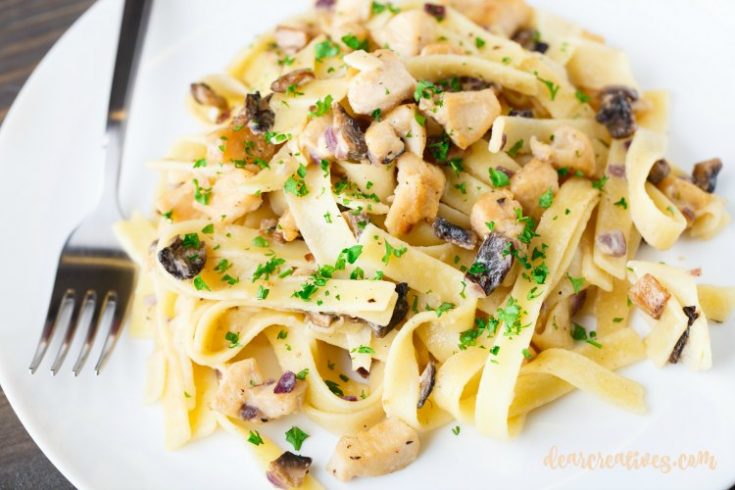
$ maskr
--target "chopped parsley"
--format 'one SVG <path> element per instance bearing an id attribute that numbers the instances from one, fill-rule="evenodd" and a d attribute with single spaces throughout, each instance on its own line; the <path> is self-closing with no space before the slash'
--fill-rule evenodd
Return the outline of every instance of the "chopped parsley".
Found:
<path id="1" fill-rule="evenodd" d="M 333 381 L 329 380 L 324 380 L 325 383 L 331 392 L 337 396 L 341 397 L 344 396 L 344 392 L 341 389 L 339 384 Z M 332 363 L 332 367 L 329 369 L 333 369 L 334 365 Z"/>
<path id="2" fill-rule="evenodd" d="M 261 285 L 259 285 L 256 297 L 259 300 L 263 300 L 267 299 L 270 289 L 266 288 Z"/>
<path id="3" fill-rule="evenodd" d="M 381 121 L 382 116 L 382 112 L 380 108 L 378 108 L 373 111 L 372 111 L 371 115 L 372 119 L 379 122 L 380 121 Z"/>
<path id="4" fill-rule="evenodd" d="M 211 188 L 205 188 L 200 186 L 198 179 L 193 179 L 193 182 L 195 189 L 194 197 L 195 201 L 203 205 L 208 205 L 210 201 L 212 190 Z"/>
<path id="5" fill-rule="evenodd" d="M 518 139 L 514 144 L 508 151 L 506 151 L 507 155 L 513 158 L 515 158 L 520 150 L 522 149 L 524 145 L 524 140 L 522 139 Z"/>
<path id="6" fill-rule="evenodd" d="M 264 442 L 262 438 L 257 430 L 250 430 L 249 433 L 248 442 L 249 442 L 254 445 L 257 446 L 264 444 Z"/>
<path id="7" fill-rule="evenodd" d="M 266 262 L 257 266 L 252 276 L 252 283 L 261 278 L 268 280 L 271 274 L 275 273 L 280 266 L 285 263 L 285 259 L 280 258 L 276 257 L 273 257 Z"/>
<path id="8" fill-rule="evenodd" d="M 306 281 L 308 282 L 303 283 L 300 290 L 295 291 L 292 295 L 292 297 L 297 297 L 305 301 L 310 301 L 310 298 L 318 291 L 318 287 L 316 284 Z"/>
<path id="9" fill-rule="evenodd" d="M 614 205 L 622 208 L 623 209 L 628 209 L 628 204 L 625 198 L 626 197 L 621 197 L 619 200 L 614 203 Z"/>
<path id="10" fill-rule="evenodd" d="M 416 111 L 414 116 L 417 123 L 421 125 L 421 126 L 425 126 L 426 121 L 426 117 L 420 113 L 421 112 Z"/>
<path id="11" fill-rule="evenodd" d="M 479 49 L 480 49 L 486 45 L 486 41 L 483 39 L 479 37 L 476 37 L 475 40 L 475 46 Z"/>
<path id="12" fill-rule="evenodd" d="M 289 177 L 284 184 L 284 192 L 292 194 L 298 197 L 302 197 L 308 194 L 309 190 L 303 178 L 306 173 L 306 167 L 302 164 L 300 164 L 297 171 L 297 174 Z"/>
<path id="13" fill-rule="evenodd" d="M 495 168 L 489 168 L 489 174 L 490 180 L 492 184 L 495 188 L 505 187 L 510 184 L 510 180 L 507 174 L 504 172 Z"/>
<path id="14" fill-rule="evenodd" d="M 356 36 L 352 34 L 348 34 L 340 38 L 345 45 L 354 50 L 368 50 L 368 40 L 361 40 Z"/>
<path id="15" fill-rule="evenodd" d="M 194 278 L 193 283 L 194 286 L 197 291 L 201 291 L 203 290 L 207 291 L 211 291 L 210 287 L 207 284 L 202 277 L 198 275 Z"/>
<path id="16" fill-rule="evenodd" d="M 203 158 L 196 160 L 193 165 L 193 168 L 199 168 L 206 167 L 207 165 L 207 160 Z"/>
<path id="17" fill-rule="evenodd" d="M 172 222 L 173 210 L 169 210 L 169 211 L 162 213 L 162 217 L 167 220 Z"/>
<path id="18" fill-rule="evenodd" d="M 386 239 L 385 244 L 385 250 L 386 250 L 385 254 L 382 258 L 382 262 L 385 264 L 388 264 L 391 256 L 399 258 L 407 252 L 407 247 L 403 247 L 397 248 L 393 247 Z"/>
<path id="19" fill-rule="evenodd" d="M 269 246 L 269 242 L 264 237 L 260 236 L 257 236 L 252 239 L 251 243 L 255 246 L 261 248 L 265 248 Z"/>
<path id="20" fill-rule="evenodd" d="M 390 12 L 394 14 L 399 13 L 400 9 L 390 3 L 381 3 L 374 0 L 371 5 L 371 12 L 374 14 L 378 14 L 383 13 L 386 9 Z"/>
<path id="21" fill-rule="evenodd" d="M 554 196 L 553 191 L 550 189 L 545 192 L 545 193 L 541 195 L 538 202 L 540 207 L 544 209 L 548 209 L 553 203 Z"/>
<path id="22" fill-rule="evenodd" d="M 452 432 L 455 436 L 459 435 L 461 430 L 460 426 L 456 426 L 452 428 Z"/>
<path id="23" fill-rule="evenodd" d="M 549 93 L 550 101 L 554 101 L 558 93 L 560 86 L 556 84 L 552 81 L 541 78 L 538 74 L 538 72 L 534 72 L 538 81 L 545 85 Z"/>
<path id="24" fill-rule="evenodd" d="M 363 249 L 363 245 L 356 245 L 349 248 L 344 249 L 341 251 L 335 264 L 335 269 L 340 270 L 344 270 L 345 266 L 345 262 L 350 264 L 354 264 L 360 256 Z"/>
<path id="25" fill-rule="evenodd" d="M 224 336 L 225 340 L 229 343 L 228 346 L 230 348 L 235 348 L 240 346 L 239 339 L 239 333 L 229 331 Z"/>
<path id="26" fill-rule="evenodd" d="M 289 133 L 280 133 L 269 131 L 265 132 L 265 138 L 268 144 L 280 144 L 285 142 L 291 139 L 292 135 Z"/>
<path id="27" fill-rule="evenodd" d="M 294 97 L 300 96 L 305 94 L 302 92 L 298 91 L 298 85 L 294 83 L 294 84 L 289 85 L 286 92 L 289 96 Z"/>
<path id="28" fill-rule="evenodd" d="M 522 349 L 522 353 L 525 359 L 530 360 L 534 357 L 533 356 L 527 348 L 523 348 L 525 349 Z"/>
<path id="29" fill-rule="evenodd" d="M 228 270 L 231 266 L 232 265 L 228 259 L 221 259 L 217 264 L 215 267 L 215 271 L 221 273 L 223 273 Z"/>
<path id="30" fill-rule="evenodd" d="M 595 331 L 592 331 L 588 333 L 584 326 L 578 324 L 573 322 L 573 327 L 570 333 L 574 340 L 579 340 L 584 341 L 598 348 L 602 348 L 602 344 L 598 343 L 596 339 L 597 335 Z"/>
<path id="31" fill-rule="evenodd" d="M 455 304 L 447 302 L 443 302 L 440 306 L 436 308 L 435 312 L 436 312 L 437 317 L 441 317 L 442 315 L 443 314 L 455 308 Z"/>
<path id="32" fill-rule="evenodd" d="M 450 168 L 454 171 L 455 175 L 458 176 L 464 170 L 462 158 L 457 157 L 450 160 L 449 163 Z"/>
<path id="33" fill-rule="evenodd" d="M 310 436 L 306 433 L 297 426 L 293 426 L 285 433 L 286 437 L 286 441 L 292 445 L 296 451 L 300 450 L 304 441 Z"/>
<path id="34" fill-rule="evenodd" d="M 447 160 L 449 152 L 450 146 L 450 141 L 449 137 L 446 133 L 442 133 L 439 139 L 429 144 L 428 147 L 431 153 L 435 160 L 439 162 L 443 162 Z"/>
<path id="35" fill-rule="evenodd" d="M 191 248 L 195 249 L 199 248 L 201 243 L 197 233 L 189 233 L 184 235 L 182 242 L 183 247 L 191 250 Z"/>
<path id="36" fill-rule="evenodd" d="M 214 231 L 214 225 L 210 223 L 202 228 L 201 232 L 205 234 L 212 234 Z"/>
<path id="37" fill-rule="evenodd" d="M 443 89 L 439 86 L 430 81 L 424 80 L 420 80 L 417 84 L 416 88 L 414 92 L 414 98 L 416 102 L 420 102 L 421 99 L 427 99 L 431 98 L 435 95 L 442 93 Z"/>
<path id="38" fill-rule="evenodd" d="M 309 369 L 307 368 L 304 369 L 295 374 L 295 377 L 300 380 L 304 381 L 309 373 Z"/>
<path id="39" fill-rule="evenodd" d="M 518 238 L 522 243 L 529 244 L 533 238 L 539 236 L 535 231 L 536 224 L 534 220 L 529 216 L 523 216 L 521 208 L 515 209 L 517 221 L 524 224 L 524 229 Z"/>
<path id="40" fill-rule="evenodd" d="M 361 345 L 359 347 L 351 349 L 350 353 L 367 354 L 374 354 L 375 352 L 373 348 L 369 346 Z"/>
<path id="41" fill-rule="evenodd" d="M 315 57 L 317 61 L 321 61 L 327 58 L 333 57 L 338 55 L 341 51 L 340 47 L 332 41 L 327 39 L 315 45 Z"/>
<path id="42" fill-rule="evenodd" d="M 601 178 L 592 182 L 592 187 L 599 190 L 603 190 L 604 187 L 606 183 L 609 179 L 607 176 L 602 176 Z"/>
<path id="43" fill-rule="evenodd" d="M 576 90 L 575 95 L 575 96 L 580 103 L 587 103 L 591 100 L 590 96 L 589 96 L 582 91 L 580 90 Z"/>
<path id="44" fill-rule="evenodd" d="M 324 98 L 316 101 L 314 110 L 310 111 L 309 114 L 314 117 L 318 117 L 323 116 L 330 110 L 333 102 L 333 97 L 330 95 L 326 95 Z"/>
<path id="45" fill-rule="evenodd" d="M 567 277 L 569 280 L 573 288 L 573 290 L 575 294 L 579 293 L 583 286 L 585 282 L 585 281 L 583 277 L 574 277 L 567 273 Z"/>

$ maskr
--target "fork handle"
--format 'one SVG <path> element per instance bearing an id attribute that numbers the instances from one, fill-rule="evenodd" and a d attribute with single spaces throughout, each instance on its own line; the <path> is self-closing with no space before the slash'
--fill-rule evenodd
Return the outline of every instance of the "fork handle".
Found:
<path id="1" fill-rule="evenodd" d="M 143 46 L 153 0 L 125 0 L 121 23 L 107 116 L 106 129 L 106 160 L 102 199 L 112 204 L 118 216 L 122 216 L 117 195 L 119 176 L 130 103 Z"/>

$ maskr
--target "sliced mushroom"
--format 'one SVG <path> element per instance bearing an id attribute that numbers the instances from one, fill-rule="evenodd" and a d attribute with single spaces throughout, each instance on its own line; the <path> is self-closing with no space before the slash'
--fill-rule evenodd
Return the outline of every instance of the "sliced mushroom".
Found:
<path id="1" fill-rule="evenodd" d="M 266 475 L 270 483 L 276 487 L 285 490 L 300 487 L 309 471 L 312 461 L 311 457 L 306 457 L 294 454 L 287 450 L 276 459 L 270 462 Z"/>
<path id="2" fill-rule="evenodd" d="M 367 158 L 368 150 L 365 139 L 365 135 L 355 119 L 352 118 L 341 105 L 335 103 L 332 108 L 333 110 L 333 129 L 337 145 L 336 144 L 335 156 L 339 159 L 346 159 L 355 161 L 359 161 Z"/>
<path id="3" fill-rule="evenodd" d="M 478 285 L 486 296 L 488 295 L 499 286 L 512 267 L 513 261 L 511 250 L 514 245 L 513 241 L 500 233 L 492 232 L 485 239 L 481 245 L 475 258 L 475 262 L 466 273 L 465 276 L 468 280 Z"/>
<path id="4" fill-rule="evenodd" d="M 174 277 L 181 280 L 191 279 L 198 275 L 203 269 L 207 258 L 205 243 L 197 238 L 196 240 L 188 239 L 186 240 L 177 235 L 173 242 L 168 246 L 160 250 L 158 254 L 158 260 L 166 271 Z"/>
<path id="5" fill-rule="evenodd" d="M 381 338 L 386 335 L 404 320 L 408 312 L 409 308 L 407 296 L 409 288 L 407 282 L 396 283 L 395 290 L 398 295 L 397 301 L 390 320 L 387 325 L 381 326 L 374 323 L 369 323 L 376 337 Z"/>
<path id="6" fill-rule="evenodd" d="M 424 11 L 435 18 L 439 21 L 443 20 L 446 14 L 446 6 L 442 5 L 430 3 L 424 3 Z"/>
<path id="7" fill-rule="evenodd" d="M 516 109 L 514 108 L 509 111 L 508 115 L 512 117 L 513 117 L 535 118 L 534 117 L 533 109 Z"/>
<path id="8" fill-rule="evenodd" d="M 693 183 L 706 192 L 711 193 L 716 189 L 717 177 L 723 166 L 721 159 L 716 158 L 703 161 L 695 164 L 692 173 Z"/>
<path id="9" fill-rule="evenodd" d="M 264 98 L 260 96 L 260 92 L 248 93 L 245 100 L 245 113 L 247 117 L 247 124 L 251 131 L 255 133 L 263 133 L 271 129 L 275 121 L 275 114 L 270 107 L 270 95 Z"/>
<path id="10" fill-rule="evenodd" d="M 329 330 L 344 322 L 344 318 L 338 315 L 326 313 L 305 312 L 305 318 L 312 326 L 322 330 Z"/>
<path id="11" fill-rule="evenodd" d="M 654 185 L 658 185 L 669 175 L 671 171 L 671 167 L 665 159 L 658 159 L 653 165 L 648 175 L 647 180 Z"/>
<path id="12" fill-rule="evenodd" d="M 353 210 L 349 210 L 342 213 L 342 214 L 354 235 L 356 239 L 359 239 L 364 229 L 370 222 L 369 216 L 365 212 L 361 211 L 357 212 L 357 213 Z"/>
<path id="13" fill-rule="evenodd" d="M 438 211 L 440 198 L 444 190 L 446 178 L 441 170 L 435 166 L 428 164 L 412 153 L 405 153 L 398 158 L 398 172 L 397 176 L 398 184 L 395 190 L 395 196 L 385 220 L 386 229 L 393 235 L 401 235 L 407 233 L 417 223 L 423 219 L 434 219 Z"/>
<path id="14" fill-rule="evenodd" d="M 549 47 L 549 44 L 540 40 L 538 31 L 530 28 L 521 28 L 514 33 L 512 40 L 521 45 L 524 49 L 541 53 L 546 53 Z"/>
<path id="15" fill-rule="evenodd" d="M 429 360 L 420 377 L 419 388 L 419 399 L 417 403 L 417 408 L 419 409 L 423 407 L 432 392 L 435 383 L 436 367 L 433 360 Z"/>
<path id="16" fill-rule="evenodd" d="M 632 286 L 629 291 L 630 300 L 647 314 L 656 320 L 660 318 L 667 303 L 671 296 L 671 293 L 652 275 L 648 273 L 637 280 Z"/>
<path id="17" fill-rule="evenodd" d="M 192 97 L 198 104 L 216 108 L 218 111 L 217 123 L 222 122 L 229 117 L 230 111 L 228 100 L 216 93 L 208 84 L 201 82 L 197 83 L 192 83 L 190 87 Z"/>
<path id="18" fill-rule="evenodd" d="M 310 69 L 296 69 L 281 76 L 271 83 L 271 91 L 279 93 L 286 93 L 290 87 L 297 87 L 305 84 L 315 79 L 314 72 Z"/>
<path id="19" fill-rule="evenodd" d="M 513 194 L 506 189 L 499 189 L 487 193 L 481 196 L 475 203 L 472 208 L 470 215 L 470 220 L 473 230 L 481 237 L 487 237 L 493 230 L 512 239 L 516 238 L 523 232 L 524 224 L 519 222 L 516 215 L 516 209 L 521 209 L 522 207 L 520 203 L 513 199 Z"/>
<path id="20" fill-rule="evenodd" d="M 343 481 L 348 481 L 356 477 L 367 476 L 377 476 L 397 471 L 407 466 L 417 458 L 420 450 L 420 444 L 418 433 L 407 424 L 398 419 L 388 418 L 367 430 L 360 431 L 356 434 L 341 437 L 327 466 L 327 470 L 337 478 Z"/>
<path id="21" fill-rule="evenodd" d="M 477 244 L 478 238 L 474 231 L 466 229 L 460 226 L 454 224 L 440 217 L 438 217 L 434 220 L 432 228 L 435 236 L 443 240 L 469 250 L 473 250 Z"/>
<path id="22" fill-rule="evenodd" d="M 688 319 L 687 327 L 680 337 L 677 341 L 670 355 L 669 360 L 670 363 L 674 364 L 678 363 L 681 355 L 687 343 L 690 332 L 690 328 L 699 316 L 695 306 L 684 306 L 683 310 Z"/>
<path id="23" fill-rule="evenodd" d="M 613 231 L 602 233 L 596 237 L 596 242 L 598 247 L 603 254 L 614 257 L 621 257 L 626 255 L 627 251 L 627 246 L 624 234 L 619 230 L 613 230 Z"/>
<path id="24" fill-rule="evenodd" d="M 637 91 L 631 88 L 623 86 L 607 86 L 600 93 L 600 108 L 597 113 L 596 120 L 607 127 L 609 134 L 616 139 L 621 139 L 629 137 L 633 135 L 637 128 L 633 107 L 633 103 L 639 99 Z"/>

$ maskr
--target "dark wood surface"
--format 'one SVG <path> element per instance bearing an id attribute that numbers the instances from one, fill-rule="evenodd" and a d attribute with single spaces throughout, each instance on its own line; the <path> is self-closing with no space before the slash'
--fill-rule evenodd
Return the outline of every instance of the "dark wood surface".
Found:
<path id="1" fill-rule="evenodd" d="M 17 94 L 35 67 L 50 48 L 81 14 L 91 6 L 94 0 L 0 0 L 0 125 Z M 17 418 L 0 388 L 0 489 L 70 489 L 74 488 L 45 457 L 28 435 Z"/>

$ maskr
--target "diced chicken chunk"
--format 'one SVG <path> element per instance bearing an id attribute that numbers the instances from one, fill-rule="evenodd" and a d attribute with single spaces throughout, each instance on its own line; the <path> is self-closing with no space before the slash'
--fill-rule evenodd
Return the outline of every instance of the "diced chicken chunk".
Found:
<path id="1" fill-rule="evenodd" d="M 441 124 L 454 143 L 461 149 L 465 149 L 480 139 L 490 128 L 497 117 L 501 112 L 501 106 L 493 90 L 486 89 L 477 91 L 449 92 L 443 93 L 435 98 L 422 98 L 420 102 L 420 109 Z"/>
<path id="2" fill-rule="evenodd" d="M 412 428 L 398 419 L 387 419 L 369 429 L 352 436 L 343 436 L 339 441 L 326 469 L 337 478 L 343 481 L 348 481 L 356 477 L 369 476 L 377 476 L 394 472 L 406 467 L 417 458 L 420 448 L 418 433 Z"/>
<path id="3" fill-rule="evenodd" d="M 262 203 L 262 197 L 251 194 L 244 194 L 241 190 L 251 173 L 243 169 L 232 169 L 219 175 L 211 189 L 207 189 L 205 182 L 197 180 L 195 187 L 199 185 L 199 196 L 209 195 L 208 204 L 198 200 L 193 204 L 194 208 L 215 220 L 226 223 L 231 223 L 243 216 L 259 208 Z"/>
<path id="4" fill-rule="evenodd" d="M 223 374 L 212 404 L 212 409 L 231 417 L 237 417 L 255 422 L 275 419 L 289 414 L 299 409 L 303 400 L 306 389 L 306 383 L 295 378 L 294 373 L 286 372 L 277 383 L 270 382 L 264 385 L 262 376 L 254 359 L 249 358 L 230 364 Z"/>
<path id="5" fill-rule="evenodd" d="M 292 54 L 298 51 L 307 45 L 310 37 L 307 28 L 304 26 L 298 26 L 280 25 L 276 27 L 275 36 L 275 40 L 278 47 L 287 53 Z"/>
<path id="6" fill-rule="evenodd" d="M 531 8 L 526 4 L 525 0 L 451 0 L 449 4 L 480 25 L 494 31 L 509 37 L 518 29 L 530 22 L 532 14 Z"/>
<path id="7" fill-rule="evenodd" d="M 334 22 L 338 24 L 349 23 L 364 23 L 364 21 L 368 20 L 371 14 L 371 0 L 337 0 L 333 8 L 334 14 Z"/>
<path id="8" fill-rule="evenodd" d="M 325 115 L 327 116 L 318 117 L 311 120 L 300 134 L 298 142 L 301 150 L 304 154 L 309 156 L 316 164 L 322 159 L 330 159 L 334 157 L 333 152 L 334 148 L 330 149 L 327 131 L 331 131 L 332 123 L 332 115 Z"/>
<path id="9" fill-rule="evenodd" d="M 596 169 L 595 153 L 589 137 L 581 131 L 568 126 L 563 126 L 553 131 L 551 144 L 547 145 L 534 138 L 531 139 L 531 147 L 534 157 L 543 160 L 548 160 L 557 169 L 566 168 L 573 175 L 577 170 L 588 177 L 593 177 Z"/>
<path id="10" fill-rule="evenodd" d="M 288 211 L 282 215 L 278 221 L 277 231 L 282 237 L 285 242 L 290 242 L 294 240 L 299 236 L 300 232 L 297 226 L 295 219 L 293 215 L 290 211 Z"/>
<path id="11" fill-rule="evenodd" d="M 667 303 L 671 296 L 670 292 L 652 275 L 647 273 L 637 280 L 632 286 L 629 291 L 630 300 L 647 314 L 656 319 L 660 318 Z"/>
<path id="12" fill-rule="evenodd" d="M 436 40 L 437 34 L 437 20 L 422 10 L 410 10 L 401 12 L 390 19 L 382 30 L 376 33 L 376 39 L 381 46 L 386 46 L 405 57 L 418 55 L 423 47 Z"/>
<path id="13" fill-rule="evenodd" d="M 548 163 L 537 159 L 532 159 L 510 178 L 510 189 L 512 193 L 521 204 L 526 214 L 532 216 L 536 221 L 540 217 L 544 210 L 540 202 L 541 197 L 550 191 L 552 195 L 556 194 L 559 188 L 557 171 Z"/>
<path id="14" fill-rule="evenodd" d="M 471 211 L 470 218 L 472 228 L 478 235 L 484 238 L 488 236 L 492 231 L 499 233 L 508 238 L 515 239 L 521 234 L 524 228 L 524 224 L 518 221 L 515 209 L 522 209 L 521 204 L 513 199 L 513 194 L 506 189 L 500 189 L 489 192 L 478 199 L 473 206 Z"/>
<path id="15" fill-rule="evenodd" d="M 404 152 L 405 146 L 402 140 L 396 133 L 389 121 L 373 122 L 366 132 L 365 137 L 370 161 L 375 164 L 387 164 L 391 162 Z"/>
<path id="16" fill-rule="evenodd" d="M 388 231 L 395 236 L 407 233 L 417 223 L 423 219 L 434 219 L 437 215 L 440 198 L 443 192 L 446 179 L 442 171 L 438 168 L 425 162 L 417 156 L 411 153 L 405 153 L 398 160 L 398 184 L 395 190 L 394 200 L 386 217 L 385 224 Z"/>
<path id="17" fill-rule="evenodd" d="M 348 87 L 348 98 L 351 108 L 358 114 L 368 115 L 373 113 L 376 109 L 380 109 L 382 113 L 386 113 L 404 100 L 411 97 L 415 88 L 416 81 L 408 72 L 403 64 L 394 53 L 388 50 L 378 50 L 366 56 L 368 56 L 379 62 L 374 68 L 363 70 L 353 78 Z"/>
<path id="18" fill-rule="evenodd" d="M 393 128 L 398 135 L 404 140 L 407 150 L 419 156 L 423 156 L 426 144 L 427 136 L 425 127 L 417 121 L 416 115 L 418 111 L 418 107 L 414 104 L 404 104 L 393 109 L 390 113 L 386 114 L 384 118 Z"/>

